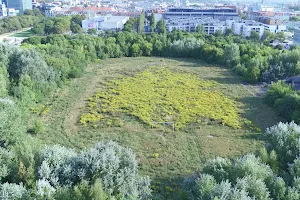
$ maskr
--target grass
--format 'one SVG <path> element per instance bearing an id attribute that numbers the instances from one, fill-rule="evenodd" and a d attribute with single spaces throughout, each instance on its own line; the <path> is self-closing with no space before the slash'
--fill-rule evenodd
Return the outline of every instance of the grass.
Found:
<path id="1" fill-rule="evenodd" d="M 236 100 L 242 116 L 250 120 L 258 127 L 262 130 L 277 123 L 280 119 L 275 114 L 272 109 L 263 104 L 262 99 L 254 96 L 242 83 L 238 76 L 229 70 L 221 67 L 207 64 L 197 60 L 187 59 L 172 59 L 152 57 L 143 57 L 139 58 L 128 58 L 110 59 L 102 61 L 100 63 L 89 66 L 86 73 L 80 78 L 74 79 L 56 93 L 49 101 L 52 106 L 51 110 L 42 118 L 46 127 L 46 131 L 36 136 L 42 141 L 47 144 L 60 144 L 69 147 L 80 149 L 88 148 L 98 141 L 103 140 L 111 140 L 118 141 L 121 145 L 130 147 L 135 151 L 140 164 L 141 173 L 148 175 L 157 182 L 176 179 L 190 174 L 196 170 L 200 170 L 207 159 L 217 156 L 232 157 L 255 151 L 264 144 L 260 139 L 261 133 L 249 128 L 235 129 L 226 126 L 218 125 L 206 125 L 196 129 L 192 125 L 187 127 L 181 131 L 176 131 L 174 134 L 166 132 L 162 129 L 151 129 L 143 125 L 136 120 L 129 117 L 122 128 L 94 128 L 82 127 L 78 122 L 87 102 L 88 97 L 94 94 L 99 87 L 101 82 L 109 80 L 113 78 L 125 75 L 132 75 L 137 72 L 142 71 L 147 67 L 152 66 L 162 66 L 167 67 L 175 71 L 182 71 L 193 73 L 205 80 L 214 80 L 220 83 L 218 89 L 228 96 Z"/>
<path id="2" fill-rule="evenodd" d="M 29 30 L 28 30 L 21 32 L 10 35 L 12 37 L 23 37 L 21 38 L 25 37 L 24 38 L 30 37 L 35 35 L 34 34 L 31 29 Z"/>

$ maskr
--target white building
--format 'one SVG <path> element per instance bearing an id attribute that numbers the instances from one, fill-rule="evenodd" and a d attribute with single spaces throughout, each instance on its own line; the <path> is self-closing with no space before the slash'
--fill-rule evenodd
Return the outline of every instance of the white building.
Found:
<path id="1" fill-rule="evenodd" d="M 242 20 L 238 21 L 232 20 L 227 20 L 226 23 L 227 23 L 227 27 L 228 29 L 232 29 L 233 33 L 234 34 L 238 35 L 242 35 L 243 37 L 247 37 L 251 36 L 251 32 L 254 31 L 258 33 L 260 38 L 263 36 L 264 32 L 265 29 L 264 24 L 254 21 L 248 20 Z"/>
<path id="2" fill-rule="evenodd" d="M 0 7 L 0 16 L 2 17 L 6 17 L 7 15 L 7 9 L 5 4 L 3 3 Z"/>
<path id="3" fill-rule="evenodd" d="M 45 16 L 48 17 L 53 17 L 55 16 L 57 11 L 63 11 L 62 7 L 55 5 L 48 5 L 50 6 L 46 6 L 45 9 Z"/>
<path id="4" fill-rule="evenodd" d="M 273 25 L 263 24 L 265 28 L 265 30 L 267 30 L 273 33 L 282 32 L 282 31 L 286 31 L 287 27 L 286 25 Z"/>
<path id="5" fill-rule="evenodd" d="M 129 20 L 129 17 L 127 16 L 100 16 L 95 18 L 87 19 L 82 21 L 82 27 L 84 31 L 86 31 L 93 28 L 99 30 L 121 30 L 124 28 L 124 24 Z"/>
<path id="6" fill-rule="evenodd" d="M 17 16 L 17 15 L 19 12 L 20 11 L 13 8 L 8 8 L 7 11 L 7 15 L 10 16 Z"/>
<path id="7" fill-rule="evenodd" d="M 175 29 L 181 30 L 185 30 L 191 32 L 192 32 L 196 31 L 198 26 L 201 26 L 206 33 L 209 34 L 213 34 L 217 32 L 218 31 L 222 31 L 220 32 L 225 33 L 226 29 L 226 25 L 225 22 L 221 22 L 220 20 L 215 20 L 211 17 L 195 17 L 189 16 L 191 17 L 185 16 L 179 16 L 175 17 L 175 16 L 166 20 L 166 25 L 167 31 L 171 32 L 173 30 L 177 30 Z"/>

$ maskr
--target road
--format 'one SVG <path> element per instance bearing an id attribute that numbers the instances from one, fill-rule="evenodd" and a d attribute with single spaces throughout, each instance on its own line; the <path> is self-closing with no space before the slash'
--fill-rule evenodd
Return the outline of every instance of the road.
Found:
<path id="1" fill-rule="evenodd" d="M 18 33 L 26 31 L 31 29 L 33 27 L 28 27 L 30 28 L 25 28 L 20 30 L 7 33 L 0 35 L 0 42 L 3 42 L 4 41 L 8 43 L 8 44 L 12 44 L 18 46 L 20 45 L 23 40 L 27 38 L 28 37 L 14 37 L 11 35 Z"/>

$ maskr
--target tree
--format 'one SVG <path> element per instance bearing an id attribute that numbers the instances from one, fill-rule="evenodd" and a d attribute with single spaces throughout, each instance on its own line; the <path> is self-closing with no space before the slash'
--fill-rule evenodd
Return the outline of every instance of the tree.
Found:
<path id="1" fill-rule="evenodd" d="M 285 34 L 284 32 L 277 32 L 276 36 L 279 41 L 282 42 L 286 39 Z"/>
<path id="2" fill-rule="evenodd" d="M 155 32 L 156 26 L 155 14 L 152 12 L 150 19 L 150 30 L 151 32 Z"/>
<path id="3" fill-rule="evenodd" d="M 72 22 L 75 24 L 79 24 L 77 25 L 82 26 L 82 20 L 86 19 L 85 18 L 85 16 L 83 15 L 73 15 L 71 19 L 71 23 Z"/>
<path id="4" fill-rule="evenodd" d="M 162 19 L 158 21 L 157 26 L 157 30 L 159 34 L 166 34 L 166 23 L 164 19 Z"/>
<path id="5" fill-rule="evenodd" d="M 240 63 L 240 54 L 239 47 L 238 45 L 233 43 L 233 44 L 228 45 L 225 47 L 224 54 L 224 59 L 227 66 L 232 68 L 233 67 L 234 67 Z"/>
<path id="6" fill-rule="evenodd" d="M 278 160 L 281 167 L 281 168 L 285 169 L 288 167 L 288 163 L 293 163 L 294 161 L 300 153 L 300 149 L 298 148 L 300 137 L 300 128 L 297 124 L 293 122 L 289 123 L 283 123 L 281 122 L 276 125 L 267 129 L 264 135 L 268 140 L 269 146 L 270 149 L 274 149 L 276 152 L 278 156 Z"/>
<path id="7" fill-rule="evenodd" d="M 45 33 L 45 24 L 43 23 L 35 23 L 33 26 L 32 30 L 33 32 L 34 33 L 38 35 L 44 35 Z"/>
<path id="8" fill-rule="evenodd" d="M 0 97 L 0 146 L 5 148 L 16 143 L 17 140 L 23 138 L 21 137 L 25 132 L 25 128 L 22 120 L 21 113 L 16 104 L 12 100 L 8 99 L 1 99 Z"/>
<path id="9" fill-rule="evenodd" d="M 50 184 L 56 188 L 68 185 L 75 186 L 85 181 L 92 182 L 96 179 L 102 180 L 103 188 L 108 195 L 132 196 L 138 199 L 147 199 L 151 192 L 150 187 L 150 179 L 147 177 L 141 177 L 138 173 L 138 165 L 134 154 L 131 149 L 125 148 L 118 145 L 117 143 L 109 141 L 110 142 L 102 142 L 98 143 L 92 148 L 86 151 L 83 151 L 77 154 L 72 150 L 57 145 L 52 147 L 47 147 L 41 152 L 39 160 L 39 176 L 40 180 L 47 180 Z"/>
<path id="10" fill-rule="evenodd" d="M 143 11 L 139 17 L 138 29 L 138 33 L 144 33 L 144 29 L 145 19 L 145 14 Z"/>
<path id="11" fill-rule="evenodd" d="M 130 32 L 136 30 L 136 26 L 135 28 L 137 21 L 137 19 L 135 18 L 129 18 L 129 20 L 125 23 L 123 31 L 127 31 Z"/>
<path id="12" fill-rule="evenodd" d="M 96 35 L 97 33 L 97 29 L 93 28 L 89 29 L 88 29 L 87 33 L 91 35 Z"/>
<path id="13" fill-rule="evenodd" d="M 5 184 L 1 184 L 0 187 L 1 199 L 11 199 L 18 200 L 29 199 L 29 194 L 25 187 L 22 184 L 20 185 L 12 183 L 3 183 Z"/>
<path id="14" fill-rule="evenodd" d="M 70 26 L 70 30 L 72 31 L 72 33 L 76 34 L 84 32 L 83 31 L 80 25 L 72 21 Z"/>
<path id="15" fill-rule="evenodd" d="M 251 40 L 255 41 L 259 41 L 260 38 L 259 33 L 255 32 L 256 31 L 251 31 L 250 38 Z"/>

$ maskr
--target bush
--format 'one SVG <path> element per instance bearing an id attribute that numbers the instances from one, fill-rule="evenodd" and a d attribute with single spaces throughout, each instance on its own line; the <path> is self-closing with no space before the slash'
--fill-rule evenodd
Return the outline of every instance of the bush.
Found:
<path id="1" fill-rule="evenodd" d="M 280 122 L 278 124 L 267 129 L 264 135 L 267 139 L 269 144 L 268 148 L 272 150 L 273 148 L 278 155 L 278 159 L 279 163 L 283 169 L 286 169 L 288 163 L 292 163 L 300 153 L 299 145 L 300 137 L 300 127 L 296 124 L 294 122 L 288 123 L 284 123 Z"/>
<path id="2" fill-rule="evenodd" d="M 147 199 L 151 193 L 150 187 L 150 179 L 147 177 L 141 177 L 138 173 L 138 166 L 134 154 L 131 149 L 125 148 L 120 146 L 114 142 L 102 142 L 97 144 L 89 150 L 81 152 L 77 154 L 73 150 L 58 146 L 48 147 L 40 153 L 39 178 L 49 181 L 56 189 L 60 186 L 74 186 L 84 181 L 92 182 L 97 178 L 101 179 L 103 186 L 103 190 L 110 195 L 119 195 L 124 197 L 131 196 L 140 199 Z"/>
<path id="3" fill-rule="evenodd" d="M 244 178 L 238 179 L 237 180 L 236 186 L 239 190 L 243 190 L 247 192 L 250 197 L 257 199 L 265 200 L 269 200 L 269 194 L 268 189 L 263 181 L 263 180 L 250 176 L 245 176 Z"/>
<path id="4" fill-rule="evenodd" d="M 231 174 L 230 179 L 233 181 L 237 180 L 238 178 L 242 178 L 246 176 L 250 176 L 254 178 L 258 178 L 264 181 L 268 181 L 273 175 L 273 173 L 270 167 L 266 164 L 262 163 L 261 159 L 259 157 L 255 157 L 253 154 L 250 154 L 246 155 L 236 159 L 233 164 L 231 170 Z"/>
<path id="5" fill-rule="evenodd" d="M 35 120 L 34 124 L 33 131 L 35 134 L 40 134 L 44 132 L 45 131 L 45 127 L 43 121 L 39 120 Z"/>
<path id="6" fill-rule="evenodd" d="M 275 83 L 272 83 L 271 87 L 268 90 L 265 97 L 265 100 L 268 105 L 273 106 L 277 99 L 283 98 L 284 97 L 288 94 L 292 93 L 292 88 L 288 85 L 283 82 L 283 81 L 279 81 Z"/>
<path id="7" fill-rule="evenodd" d="M 25 188 L 24 188 L 22 184 L 20 185 L 12 183 L 5 183 L 1 185 L 0 186 L 0 194 L 1 199 L 10 200 L 10 199 L 17 200 L 24 200 L 29 199 L 29 194 Z"/>
<path id="8" fill-rule="evenodd" d="M 8 99 L 4 99 L 0 98 L 0 146 L 3 147 L 7 147 L 14 144 L 19 139 L 21 139 L 21 137 L 25 132 L 25 128 L 23 124 L 21 113 L 17 106 L 12 100 Z"/>
<path id="9" fill-rule="evenodd" d="M 232 167 L 232 164 L 230 160 L 226 158 L 222 158 L 218 157 L 215 159 L 210 160 L 205 166 L 204 165 L 203 172 L 208 174 L 213 175 L 217 182 L 221 182 L 221 181 L 229 179 L 230 168 Z"/>

